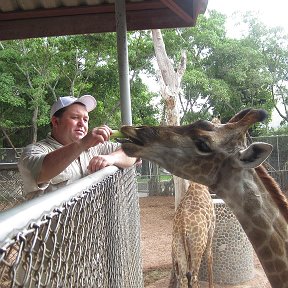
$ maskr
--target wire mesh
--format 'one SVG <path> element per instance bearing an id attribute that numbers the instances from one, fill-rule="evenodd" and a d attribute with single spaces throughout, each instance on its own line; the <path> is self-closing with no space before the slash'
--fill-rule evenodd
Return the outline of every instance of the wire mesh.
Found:
<path id="1" fill-rule="evenodd" d="M 0 247 L 0 288 L 17 287 L 85 287 L 117 288 L 143 287 L 143 282 L 140 249 L 140 228 L 138 196 L 136 192 L 135 169 L 119 170 L 102 181 L 91 186 L 39 218 L 31 220 L 27 226 L 21 230 L 10 233 Z M 8 213 L 12 214 L 13 207 Z"/>
<path id="2" fill-rule="evenodd" d="M 16 164 L 12 164 L 7 165 L 9 164 L 2 165 L 0 163 L 0 211 L 2 211 L 6 210 L 23 202 L 24 201 L 23 192 L 23 184 Z"/>
<path id="3" fill-rule="evenodd" d="M 288 198 L 288 144 L 287 146 L 288 140 L 288 135 L 280 135 L 278 136 L 268 136 L 254 137 L 252 142 L 263 142 L 271 144 L 273 148 L 271 155 L 267 159 L 264 164 L 268 171 L 270 175 L 274 178 L 281 188 L 284 193 Z"/>

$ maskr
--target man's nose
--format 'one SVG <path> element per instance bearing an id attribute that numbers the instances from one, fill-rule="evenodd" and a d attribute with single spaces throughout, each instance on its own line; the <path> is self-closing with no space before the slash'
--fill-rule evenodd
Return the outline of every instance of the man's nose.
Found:
<path id="1" fill-rule="evenodd" d="M 82 127 L 83 126 L 85 125 L 84 119 L 79 119 L 78 123 L 77 124 L 77 125 Z"/>

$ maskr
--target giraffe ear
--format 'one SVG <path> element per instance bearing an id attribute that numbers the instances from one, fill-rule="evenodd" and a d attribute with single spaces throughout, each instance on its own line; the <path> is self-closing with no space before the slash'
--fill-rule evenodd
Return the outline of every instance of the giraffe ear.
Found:
<path id="1" fill-rule="evenodd" d="M 238 155 L 239 156 L 238 161 L 237 161 L 240 167 L 248 169 L 251 168 L 255 168 L 263 163 L 271 153 L 273 148 L 273 146 L 269 144 L 260 142 L 255 142 L 250 145 L 245 149 L 241 151 Z"/>

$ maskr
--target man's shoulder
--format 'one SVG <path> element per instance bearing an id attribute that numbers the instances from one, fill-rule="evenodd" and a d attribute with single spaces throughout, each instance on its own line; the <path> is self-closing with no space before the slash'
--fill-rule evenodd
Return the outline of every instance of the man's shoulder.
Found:
<path id="1" fill-rule="evenodd" d="M 25 147 L 25 150 L 38 150 L 51 151 L 57 149 L 61 147 L 61 144 L 60 144 L 56 141 L 49 135 L 44 139 L 40 140 L 34 143 L 30 144 Z"/>

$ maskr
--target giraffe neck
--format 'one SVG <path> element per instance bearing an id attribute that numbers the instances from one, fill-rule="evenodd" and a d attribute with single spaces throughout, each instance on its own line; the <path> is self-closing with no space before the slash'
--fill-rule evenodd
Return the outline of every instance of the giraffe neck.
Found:
<path id="1" fill-rule="evenodd" d="M 223 199 L 233 212 L 243 228 L 253 246 L 267 276 L 273 288 L 288 288 L 288 223 L 275 200 L 271 195 L 262 181 L 253 168 L 249 170 L 244 170 L 231 173 L 223 173 L 218 176 L 219 181 L 216 186 L 211 188 L 217 195 Z"/>

